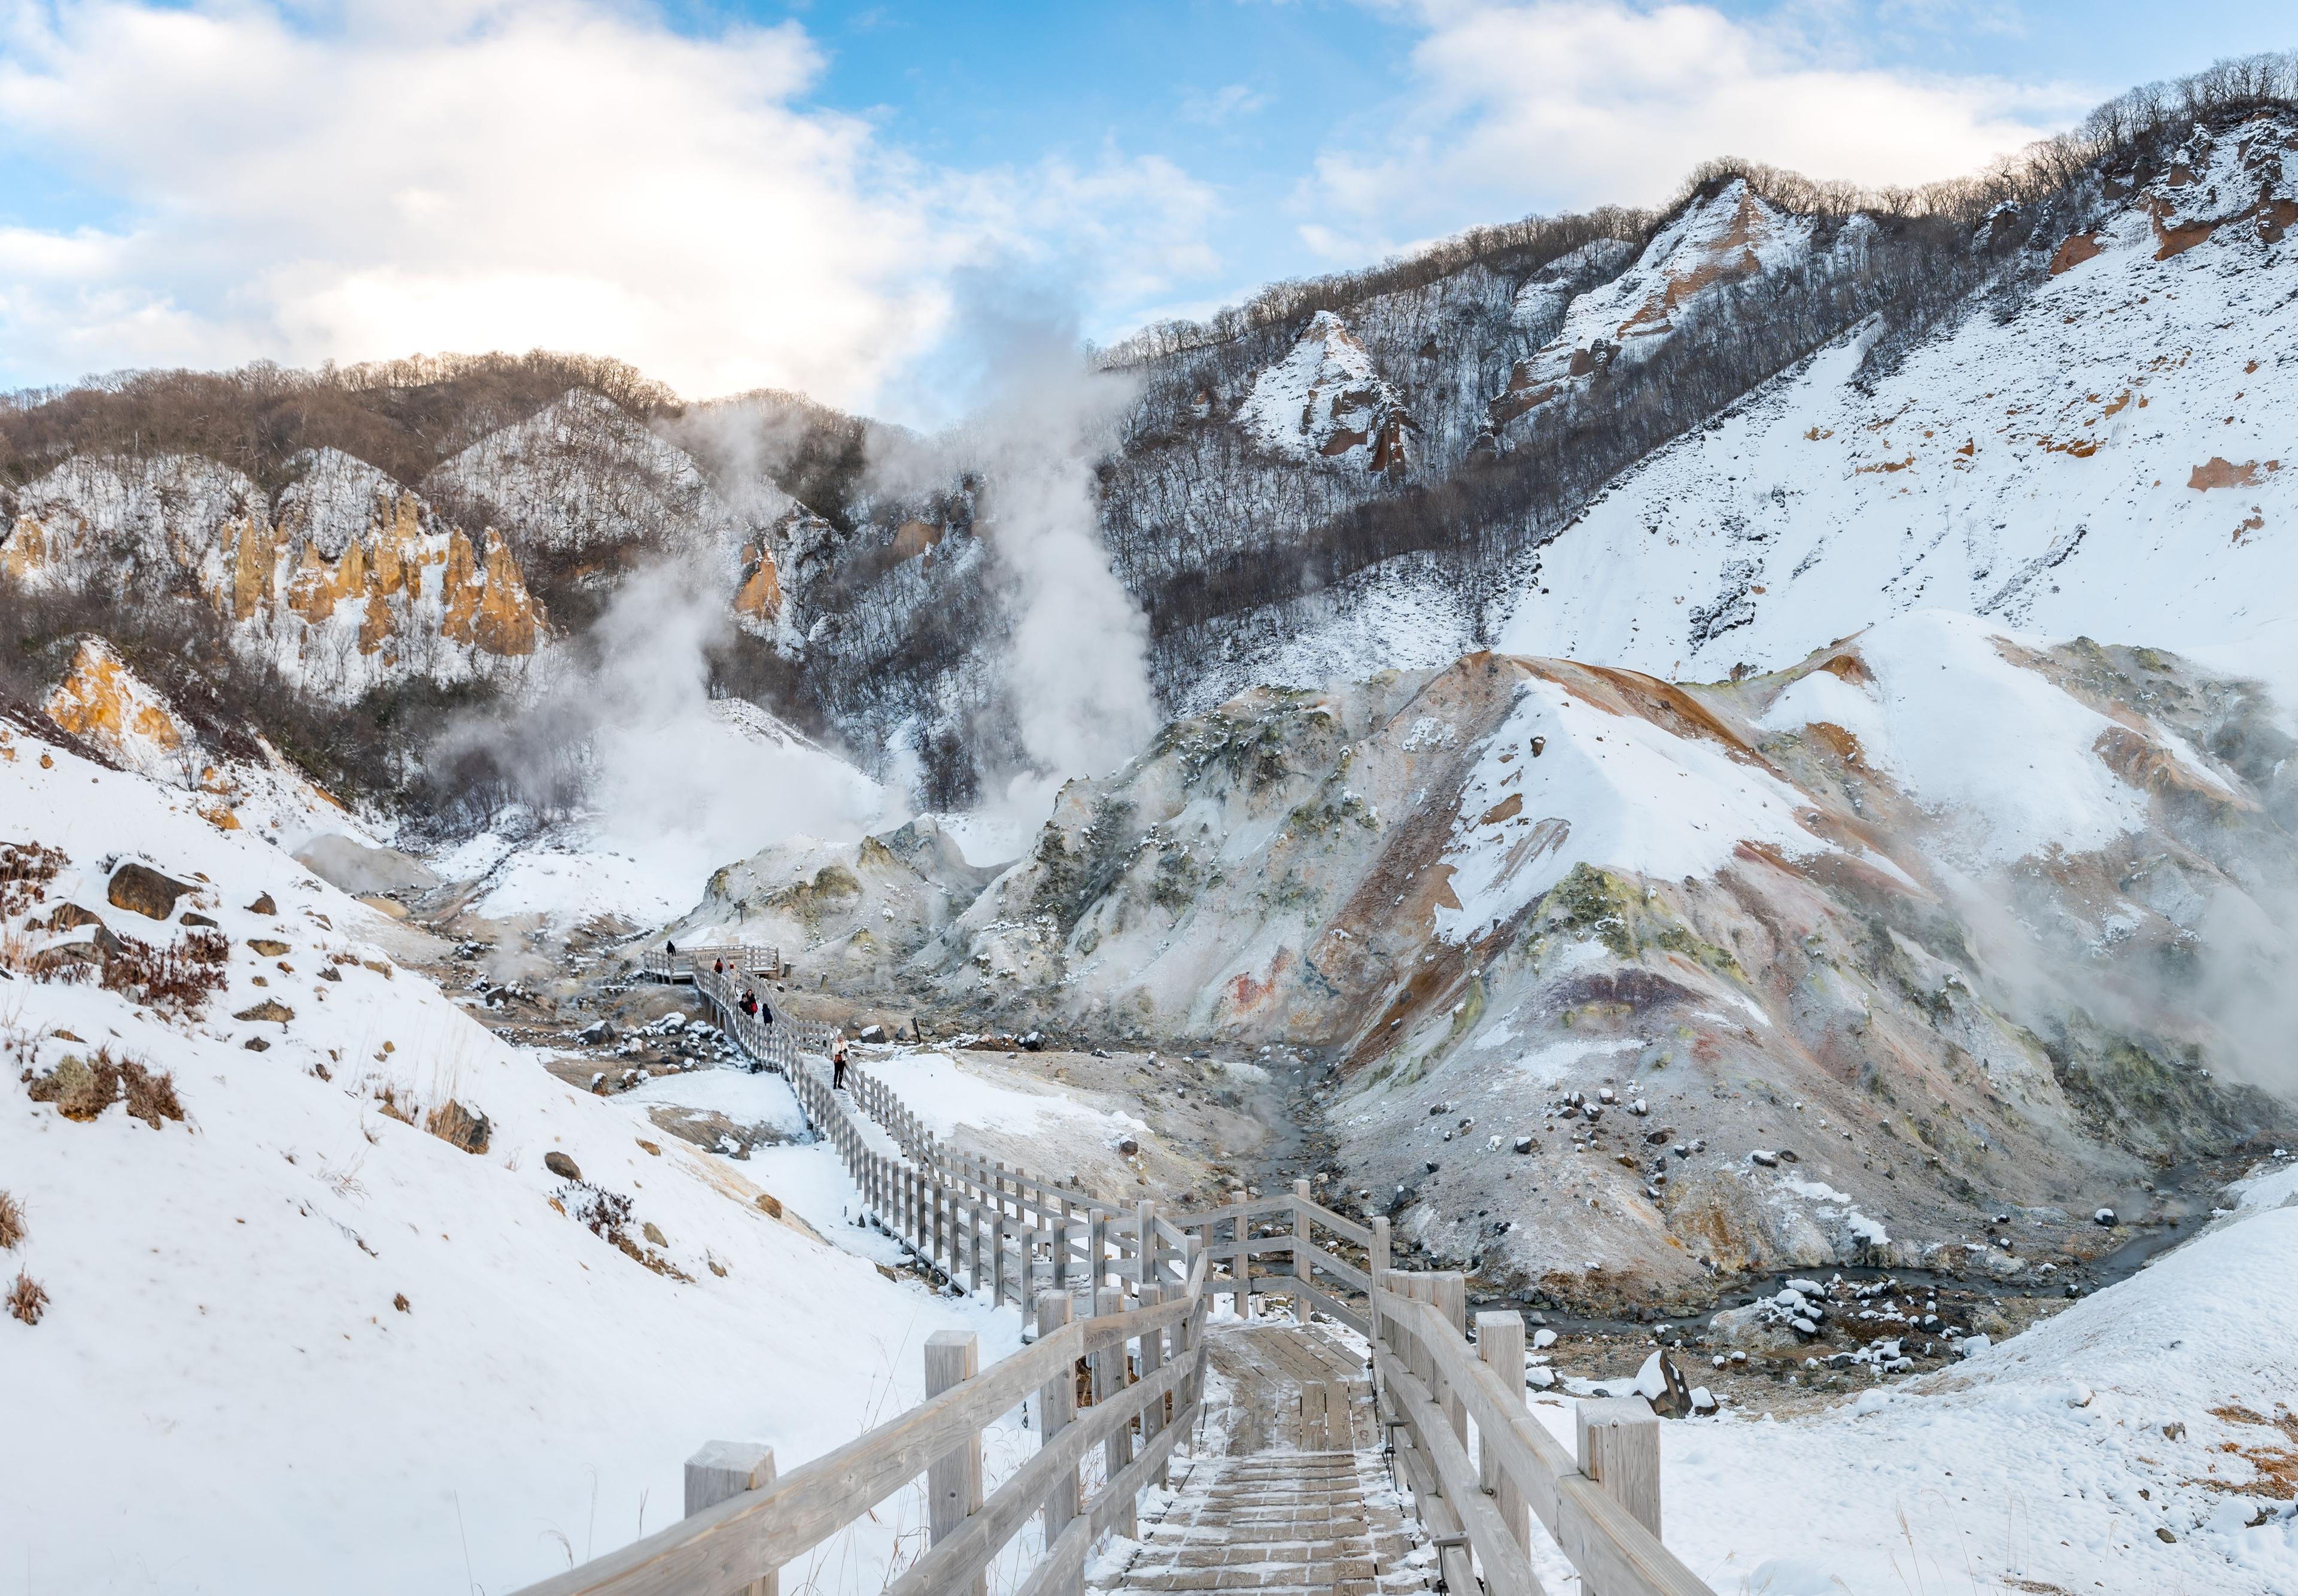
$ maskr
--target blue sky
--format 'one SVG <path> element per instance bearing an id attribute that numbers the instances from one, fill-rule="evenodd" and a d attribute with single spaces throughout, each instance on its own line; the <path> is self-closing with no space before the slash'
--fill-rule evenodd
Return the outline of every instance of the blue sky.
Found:
<path id="1" fill-rule="evenodd" d="M 2039 4 L 2005 0 L 1814 0 L 1664 5 L 1636 0 L 1107 0 L 1063 5 L 691 0 L 0 0 L 0 385 L 45 385 L 120 365 L 368 359 L 426 349 L 540 343 L 621 354 L 697 394 L 770 383 L 913 414 L 971 276 L 1021 285 L 1104 340 L 1154 316 L 1201 313 L 1275 277 L 1348 268 L 1471 224 L 1605 203 L 1656 203 L 1703 156 L 1735 153 L 1830 176 L 1891 182 L 1953 175 L 2070 121 L 2103 96 L 2228 55 L 2298 44 L 2283 7 L 2251 3 Z"/>

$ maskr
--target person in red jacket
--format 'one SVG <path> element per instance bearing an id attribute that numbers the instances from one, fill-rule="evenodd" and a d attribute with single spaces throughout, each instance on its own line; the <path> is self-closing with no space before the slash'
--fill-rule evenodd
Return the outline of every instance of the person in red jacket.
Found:
<path id="1" fill-rule="evenodd" d="M 847 1042 L 840 1031 L 833 1035 L 831 1046 L 831 1054 L 833 1070 L 833 1090 L 844 1090 L 847 1062 Z"/>

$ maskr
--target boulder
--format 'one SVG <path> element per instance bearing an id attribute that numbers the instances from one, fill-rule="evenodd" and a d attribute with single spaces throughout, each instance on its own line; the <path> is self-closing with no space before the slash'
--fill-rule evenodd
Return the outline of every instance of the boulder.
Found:
<path id="1" fill-rule="evenodd" d="M 1776 1322 L 1767 1311 L 1768 1302 L 1760 1302 L 1718 1312 L 1709 1320 L 1709 1336 L 1716 1344 L 1749 1352 L 1784 1352 L 1796 1351 L 1802 1344 L 1794 1331 L 1785 1323 Z"/>
<path id="2" fill-rule="evenodd" d="M 451 1098 L 426 1114 L 425 1127 L 429 1133 L 472 1154 L 483 1154 L 487 1151 L 492 1133 L 492 1123 L 484 1113 L 467 1108 Z"/>
<path id="3" fill-rule="evenodd" d="M 277 909 L 272 897 L 268 892 L 260 895 L 253 902 L 247 906 L 246 912 L 262 916 L 270 917 L 277 915 Z"/>
<path id="4" fill-rule="evenodd" d="M 1137 1139 L 1128 1137 L 1119 1140 L 1118 1149 L 1121 1154 L 1129 1157 L 1134 1155 L 1139 1152 L 1139 1145 Z"/>
<path id="5" fill-rule="evenodd" d="M 275 999 L 268 998 L 248 1009 L 236 1013 L 233 1017 L 239 1021 L 252 1022 L 274 1021 L 285 1024 L 293 1020 L 294 1014 L 292 1009 Z"/>
<path id="6" fill-rule="evenodd" d="M 887 1040 L 887 1031 L 882 1024 L 873 1023 L 864 1027 L 858 1031 L 856 1039 L 862 1043 L 880 1044 Z"/>
<path id="7" fill-rule="evenodd" d="M 178 923 L 186 928 L 218 929 L 218 922 L 210 917 L 200 914 L 186 912 L 180 917 Z"/>
<path id="8" fill-rule="evenodd" d="M 579 1181 L 582 1178 L 579 1167 L 572 1158 L 561 1152 L 552 1151 L 546 1154 L 543 1161 L 546 1170 L 565 1179 Z"/>
<path id="9" fill-rule="evenodd" d="M 128 863 L 114 872 L 107 888 L 107 899 L 113 906 L 133 912 L 156 921 L 166 921 L 173 914 L 178 899 L 194 889 L 186 883 L 178 881 L 138 863 Z"/>
<path id="10" fill-rule="evenodd" d="M 102 926 L 103 922 L 96 914 L 75 904 L 68 902 L 58 906 L 47 922 L 47 929 L 59 932 L 85 926 Z"/>
<path id="11" fill-rule="evenodd" d="M 263 957 L 277 958 L 285 955 L 290 950 L 288 943 L 273 939 L 250 939 L 246 945 Z"/>

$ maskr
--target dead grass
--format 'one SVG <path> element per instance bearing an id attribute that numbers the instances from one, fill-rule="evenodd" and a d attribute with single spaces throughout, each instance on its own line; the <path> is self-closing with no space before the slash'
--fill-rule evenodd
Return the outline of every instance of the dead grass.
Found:
<path id="1" fill-rule="evenodd" d="M 168 947 L 161 948 L 131 937 L 120 937 L 117 947 L 106 952 L 100 985 L 145 1006 L 188 1017 L 198 1013 L 211 993 L 224 985 L 229 943 L 219 932 L 194 930 Z"/>
<path id="2" fill-rule="evenodd" d="M 0 1251 L 13 1251 L 27 1236 L 21 1206 L 8 1191 L 0 1188 Z"/>
<path id="3" fill-rule="evenodd" d="M 153 1072 L 138 1059 L 115 1059 L 106 1046 L 89 1058 L 67 1054 L 48 1074 L 27 1076 L 28 1093 L 33 1101 L 53 1103 L 65 1118 L 80 1122 L 93 1121 L 115 1102 L 124 1102 L 128 1114 L 157 1129 L 163 1120 L 181 1122 L 186 1118 L 169 1071 Z"/>
<path id="4" fill-rule="evenodd" d="M 33 906 L 45 901 L 46 885 L 53 881 L 68 858 L 62 851 L 33 842 L 0 844 L 0 918 L 21 914 Z"/>
<path id="5" fill-rule="evenodd" d="M 46 1290 L 21 1269 L 4 1299 L 11 1316 L 28 1325 L 37 1325 L 48 1305 L 49 1298 Z"/>
<path id="6" fill-rule="evenodd" d="M 384 1081 L 376 1088 L 374 1094 L 382 1113 L 410 1126 L 417 1124 L 417 1112 L 418 1108 L 410 1093 L 403 1094 L 394 1083 Z"/>

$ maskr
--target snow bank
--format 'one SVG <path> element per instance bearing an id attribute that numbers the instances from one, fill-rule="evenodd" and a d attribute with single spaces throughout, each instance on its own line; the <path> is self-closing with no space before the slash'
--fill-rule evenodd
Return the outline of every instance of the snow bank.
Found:
<path id="1" fill-rule="evenodd" d="M 1666 1426 L 1664 1471 L 1668 1542 L 1720 1592 L 1895 1592 L 1912 1588 L 2272 1592 L 2298 1589 L 2298 1520 L 2288 1517 L 2288 1472 L 2298 1374 L 2298 1210 L 2273 1207 L 2220 1227 L 2051 1319 L 1939 1373 L 1875 1390 L 1814 1421 L 1789 1424 L 1751 1415 Z M 1542 1404 L 1534 1410 L 1568 1441 L 1569 1409 Z"/>
<path id="2" fill-rule="evenodd" d="M 147 940 L 178 933 L 104 902 L 105 859 L 128 849 L 183 881 L 232 944 L 228 987 L 188 1026 L 96 987 L 0 980 L 0 1178 L 26 1211 L 28 1238 L 4 1259 L 45 1286 L 52 1303 L 36 1326 L 0 1318 L 9 1444 L 0 1448 L 0 1544 L 35 1589 L 277 1592 L 511 1589 L 664 1525 L 680 1510 L 682 1460 L 715 1436 L 771 1443 L 788 1469 L 920 1396 L 922 1340 L 938 1327 L 980 1329 L 985 1362 L 1012 1350 L 1019 1326 L 894 1282 L 759 1210 L 749 1167 L 710 1159 L 635 1120 L 642 1106 L 578 1094 L 494 1039 L 429 983 L 381 959 L 369 939 L 386 925 L 270 846 L 178 812 L 153 785 L 9 733 L 0 749 L 0 806 L 10 839 L 63 848 L 72 863 L 48 890 Z M 18 1075 L 101 1046 L 171 1072 L 186 1117 L 150 1127 L 116 1106 L 83 1123 L 29 1097 Z M 651 1269 L 569 1216 L 582 1205 L 545 1155 L 573 1159 L 585 1182 L 632 1201 L 624 1234 Z M 825 1566 L 821 1589 L 876 1591 L 901 1513 L 864 1531 L 851 1559 Z M 489 1121 L 486 1150 L 473 1154 L 418 1127 L 449 1096 Z M 293 1013 L 285 1021 L 230 1019 L 266 1000 Z M 384 1089 L 417 1123 L 385 1112 Z"/>

